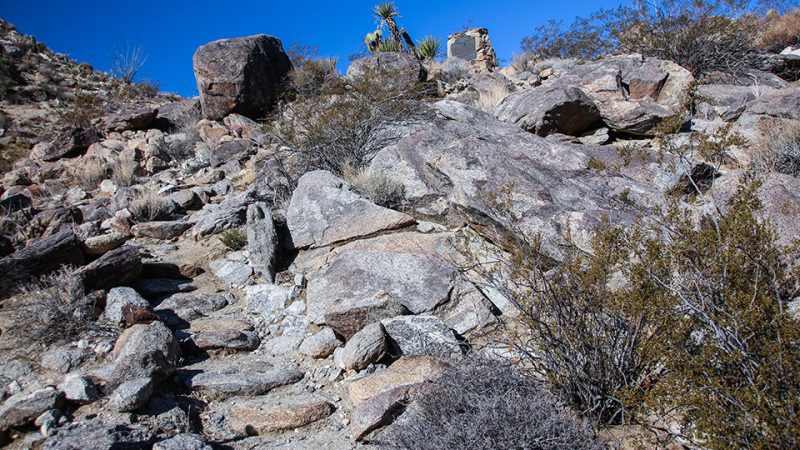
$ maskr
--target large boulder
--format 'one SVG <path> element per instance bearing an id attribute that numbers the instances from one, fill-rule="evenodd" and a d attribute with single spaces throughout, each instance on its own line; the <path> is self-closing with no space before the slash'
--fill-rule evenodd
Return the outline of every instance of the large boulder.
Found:
<path id="1" fill-rule="evenodd" d="M 155 322 L 148 324 L 137 324 L 125 330 L 118 338 L 113 351 L 114 361 L 106 378 L 107 384 L 111 387 L 115 388 L 124 382 L 136 378 L 153 378 L 157 380 L 162 380 L 175 372 L 180 350 L 178 343 L 171 331 L 162 322 Z"/>
<path id="2" fill-rule="evenodd" d="M 427 235 L 410 232 L 403 232 L 353 242 L 333 250 L 328 258 L 329 263 L 324 267 L 308 275 L 307 296 L 307 313 L 311 321 L 321 323 L 325 321 L 326 313 L 342 308 L 349 304 L 364 304 L 377 297 L 388 296 L 414 314 L 428 312 L 450 299 L 453 283 L 457 275 L 457 270 L 452 261 L 455 257 L 449 239 L 453 234 L 445 233 Z"/>
<path id="3" fill-rule="evenodd" d="M 347 71 L 347 78 L 352 80 L 371 79 L 398 89 L 404 89 L 413 87 L 418 83 L 425 80 L 427 76 L 427 71 L 417 58 L 406 53 L 398 52 L 382 52 L 352 62 Z"/>
<path id="4" fill-rule="evenodd" d="M 266 203 L 259 202 L 248 206 L 246 214 L 247 232 L 247 248 L 250 253 L 250 262 L 257 276 L 268 282 L 272 282 L 274 278 L 277 246 L 278 242 L 277 234 L 270 209 Z"/>
<path id="5" fill-rule="evenodd" d="M 232 405 L 230 419 L 232 430 L 242 434 L 260 434 L 278 431 L 297 429 L 324 418 L 331 414 L 334 410 L 333 405 L 327 402 L 324 398 L 310 395 L 284 396 L 268 395 L 250 399 L 238 401 Z"/>
<path id="6" fill-rule="evenodd" d="M 50 162 L 66 157 L 76 156 L 86 151 L 91 145 L 100 140 L 100 136 L 96 129 L 92 128 L 75 128 L 63 132 L 47 145 L 42 156 L 42 160 Z"/>
<path id="7" fill-rule="evenodd" d="M 286 215 L 287 223 L 295 248 L 321 247 L 375 234 L 379 232 L 401 228 L 413 224 L 415 220 L 408 215 L 376 205 L 353 191 L 349 183 L 327 171 L 318 170 L 307 173 L 301 177 L 291 199 Z"/>
<path id="8" fill-rule="evenodd" d="M 139 248 L 131 246 L 123 246 L 107 253 L 91 263 L 83 267 L 75 273 L 82 278 L 87 291 L 113 288 L 119 286 L 130 286 L 135 283 L 142 271 L 142 263 Z"/>
<path id="9" fill-rule="evenodd" d="M 548 85 L 522 91 L 509 95 L 495 108 L 494 113 L 500 120 L 518 125 L 525 130 L 541 136 L 546 136 L 555 132 L 573 136 L 578 136 L 582 133 L 600 125 L 600 113 L 593 101 L 580 89 L 575 86 Z"/>
<path id="10" fill-rule="evenodd" d="M 293 66 L 284 51 L 280 39 L 266 35 L 256 35 L 251 37 L 218 40 L 201 46 L 195 53 L 193 60 L 203 115 L 207 119 L 218 120 L 233 112 L 255 119 L 263 118 L 271 109 L 280 92 L 283 81 Z"/>

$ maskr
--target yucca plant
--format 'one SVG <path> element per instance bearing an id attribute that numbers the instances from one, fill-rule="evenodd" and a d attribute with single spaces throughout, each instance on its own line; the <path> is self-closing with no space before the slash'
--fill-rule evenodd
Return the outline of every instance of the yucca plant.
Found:
<path id="1" fill-rule="evenodd" d="M 379 27 L 384 25 L 388 27 L 393 40 L 401 44 L 401 34 L 395 19 L 399 15 L 396 7 L 393 2 L 383 2 L 374 7 L 373 12 L 379 23 Z"/>
<path id="2" fill-rule="evenodd" d="M 427 36 L 417 43 L 416 50 L 417 57 L 424 62 L 428 62 L 433 60 L 440 55 L 442 48 L 442 44 L 441 40 L 433 36 Z"/>

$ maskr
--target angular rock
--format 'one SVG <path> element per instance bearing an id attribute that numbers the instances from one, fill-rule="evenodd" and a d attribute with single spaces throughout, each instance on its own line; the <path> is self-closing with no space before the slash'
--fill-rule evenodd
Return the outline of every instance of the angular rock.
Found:
<path id="1" fill-rule="evenodd" d="M 376 296 L 357 300 L 345 299 L 339 299 L 329 304 L 325 311 L 323 321 L 340 335 L 349 339 L 369 324 L 388 318 L 404 315 L 409 313 L 408 309 L 391 297 L 382 292 L 378 292 Z"/>
<path id="2" fill-rule="evenodd" d="M 109 132 L 120 132 L 128 130 L 139 130 L 146 129 L 151 125 L 158 114 L 158 108 L 140 108 L 132 111 L 125 111 L 107 116 L 100 119 L 103 129 Z"/>
<path id="3" fill-rule="evenodd" d="M 447 233 L 433 234 L 423 234 L 404 232 L 356 241 L 333 250 L 328 258 L 328 266 L 308 276 L 307 301 L 309 319 L 316 323 L 321 323 L 329 309 L 338 301 L 343 305 L 358 304 L 383 295 L 387 295 L 413 313 L 418 314 L 430 311 L 448 300 L 452 283 L 457 271 L 453 264 L 445 258 L 454 254 L 448 239 L 451 235 Z"/>
<path id="4" fill-rule="evenodd" d="M 288 367 L 262 372 L 222 373 L 210 373 L 206 372 L 190 375 L 184 378 L 184 382 L 189 389 L 198 392 L 211 399 L 223 399 L 235 396 L 251 396 L 264 394 L 275 388 L 295 383 L 303 379 L 303 372 L 295 368 Z"/>
<path id="5" fill-rule="evenodd" d="M 380 321 L 386 333 L 402 354 L 406 356 L 421 355 L 428 355 L 440 357 L 446 357 L 461 354 L 459 343 L 454 334 L 437 316 L 404 316 Z"/>
<path id="6" fill-rule="evenodd" d="M 284 79 L 293 66 L 282 47 L 281 40 L 264 34 L 242 38 L 218 40 L 201 46 L 194 54 L 193 61 L 203 115 L 207 119 L 218 120 L 230 113 L 237 113 L 253 119 L 261 119 L 270 111 L 280 92 Z"/>
<path id="7" fill-rule="evenodd" d="M 353 61 L 347 71 L 347 79 L 358 80 L 367 78 L 377 81 L 383 85 L 388 85 L 397 89 L 407 89 L 413 87 L 418 83 L 425 80 L 427 76 L 427 71 L 417 58 L 406 53 L 398 52 L 380 52 L 368 57 Z"/>
<path id="8" fill-rule="evenodd" d="M 131 378 L 146 378 L 153 377 L 157 381 L 166 377 L 175 372 L 179 351 L 179 345 L 171 331 L 162 322 L 154 322 L 150 324 L 137 324 L 127 329 L 119 336 L 113 350 L 114 362 L 113 369 L 107 381 L 110 386 L 114 387 Z"/>
<path id="9" fill-rule="evenodd" d="M 517 125 L 525 130 L 541 136 L 546 136 L 552 133 L 560 133 L 572 136 L 578 136 L 586 131 L 596 128 L 601 121 L 600 111 L 591 99 L 578 87 L 569 85 L 565 86 L 556 84 L 538 87 L 511 94 L 495 107 L 494 113 L 500 120 Z"/>
<path id="10" fill-rule="evenodd" d="M 385 332 L 381 323 L 377 322 L 368 325 L 349 339 L 341 352 L 339 357 L 340 367 L 344 370 L 352 370 L 359 371 L 364 369 L 370 364 L 379 360 L 385 355 L 387 349 Z"/>
<path id="11" fill-rule="evenodd" d="M 130 327 L 137 324 L 148 324 L 156 321 L 160 321 L 161 319 L 151 311 L 136 305 L 128 304 L 122 308 L 122 316 L 125 327 Z"/>
<path id="12" fill-rule="evenodd" d="M 196 290 L 197 286 L 190 281 L 192 280 L 167 278 L 144 278 L 138 280 L 133 287 L 144 296 L 149 298 L 164 295 L 170 295 L 178 293 L 184 293 Z"/>
<path id="13" fill-rule="evenodd" d="M 85 261 L 80 240 L 72 230 L 64 230 L 53 235 L 42 239 L 5 257 L 0 260 L 0 296 L 4 295 L 11 289 L 33 277 L 45 274 L 55 270 L 64 265 L 82 265 Z"/>
<path id="14" fill-rule="evenodd" d="M 248 310 L 262 315 L 267 321 L 271 321 L 271 316 L 283 310 L 287 306 L 292 294 L 291 289 L 282 286 L 267 284 L 248 286 L 244 288 L 245 296 L 245 305 Z"/>
<path id="15" fill-rule="evenodd" d="M 157 442 L 152 446 L 153 450 L 210 450 L 214 449 L 210 445 L 206 444 L 202 436 L 192 433 L 183 433 L 161 441 Z"/>
<path id="16" fill-rule="evenodd" d="M 115 389 L 110 397 L 108 405 L 111 409 L 120 412 L 128 412 L 136 410 L 145 405 L 152 395 L 154 386 L 152 378 L 136 378 L 125 382 Z"/>
<path id="17" fill-rule="evenodd" d="M 386 425 L 404 409 L 418 386 L 413 384 L 398 387 L 382 393 L 361 403 L 355 408 L 351 414 L 351 421 L 350 428 L 353 438 L 361 442 L 368 434 L 382 426 Z"/>
<path id="18" fill-rule="evenodd" d="M 257 349 L 260 344 L 258 333 L 250 331 L 242 331 L 231 329 L 221 329 L 201 332 L 196 333 L 191 339 L 197 347 L 203 350 L 218 350 L 251 351 Z"/>
<path id="19" fill-rule="evenodd" d="M 129 287 L 117 287 L 111 289 L 106 296 L 106 305 L 104 313 L 107 319 L 113 323 L 117 324 L 123 321 L 123 308 L 128 305 L 134 305 L 144 309 L 150 309 L 150 303 L 142 297 L 133 289 Z"/>
<path id="20" fill-rule="evenodd" d="M 238 140 L 223 142 L 216 147 L 211 154 L 210 163 L 212 167 L 218 167 L 228 162 L 239 160 L 247 156 L 252 146 L 251 141 L 243 139 L 238 139 Z"/>
<path id="21" fill-rule="evenodd" d="M 75 156 L 84 152 L 89 148 L 89 146 L 100 140 L 100 136 L 94 128 L 76 128 L 66 131 L 58 135 L 45 149 L 42 158 L 44 161 L 51 162 L 66 157 Z"/>
<path id="22" fill-rule="evenodd" d="M 305 395 L 297 396 L 276 396 L 271 395 L 262 397 L 235 402 L 231 407 L 231 415 L 230 420 L 231 428 L 238 433 L 252 435 L 300 428 L 329 416 L 334 410 L 333 406 L 323 398 Z"/>
<path id="23" fill-rule="evenodd" d="M 170 240 L 178 237 L 194 225 L 190 222 L 180 221 L 157 221 L 151 222 L 138 223 L 131 228 L 131 234 L 136 237 L 142 237 L 163 240 Z"/>
<path id="24" fill-rule="evenodd" d="M 287 356 L 291 355 L 298 350 L 304 339 L 302 335 L 292 334 L 286 334 L 274 337 L 264 342 L 261 350 L 266 354 L 274 356 Z"/>
<path id="25" fill-rule="evenodd" d="M 87 356 L 85 351 L 80 349 L 60 347 L 49 351 L 42 356 L 41 362 L 41 366 L 46 369 L 62 373 L 67 373 L 81 365 Z"/>
<path id="26" fill-rule="evenodd" d="M 244 285 L 250 278 L 253 273 L 253 268 L 248 265 L 245 261 L 226 259 L 211 261 L 209 264 L 212 273 L 224 281 L 231 286 L 237 286 Z"/>
<path id="27" fill-rule="evenodd" d="M 142 263 L 138 247 L 124 246 L 110 251 L 91 263 L 76 271 L 76 275 L 81 277 L 85 286 L 88 291 L 107 289 L 119 286 L 132 286 L 139 277 L 142 269 Z"/>
<path id="28" fill-rule="evenodd" d="M 277 240 L 277 234 L 270 209 L 266 203 L 259 202 L 253 204 L 248 207 L 246 215 L 247 248 L 250 253 L 250 263 L 254 270 L 255 274 L 265 281 L 270 282 L 274 281 Z"/>
<path id="29" fill-rule="evenodd" d="M 100 394 L 96 386 L 89 380 L 82 376 L 68 376 L 62 383 L 58 384 L 57 388 L 63 395 L 66 400 L 78 404 L 88 404 L 93 402 L 100 398 Z"/>
<path id="30" fill-rule="evenodd" d="M 45 450 L 62 450 L 66 449 L 97 450 L 147 448 L 151 445 L 153 438 L 153 432 L 142 426 L 126 426 L 114 421 L 108 423 L 99 417 L 94 419 L 75 421 L 59 428 L 58 432 L 47 438 L 41 448 Z"/>
<path id="31" fill-rule="evenodd" d="M 164 131 L 176 130 L 187 124 L 193 125 L 199 120 L 202 112 L 199 99 L 186 99 L 164 105 L 158 109 L 158 113 L 152 125 Z"/>
<path id="32" fill-rule="evenodd" d="M 301 354 L 315 358 L 325 358 L 334 352 L 334 350 L 342 344 L 331 328 L 324 328 L 324 329 L 311 336 L 305 338 L 299 348 Z"/>
<path id="33" fill-rule="evenodd" d="M 192 230 L 192 237 L 196 240 L 202 237 L 209 235 L 217 234 L 227 229 L 243 225 L 247 208 L 254 200 L 253 193 L 249 191 L 233 195 L 227 196 L 220 204 L 207 204 L 199 214 L 199 217 Z"/>
<path id="34" fill-rule="evenodd" d="M 5 193 L 0 201 L 0 208 L 5 212 L 16 212 L 32 207 L 32 201 L 30 197 L 22 193 L 18 193 L 9 195 L 9 192 Z"/>
<path id="35" fill-rule="evenodd" d="M 32 422 L 43 413 L 56 407 L 60 398 L 59 390 L 49 387 L 29 393 L 22 392 L 9 397 L 0 407 L 0 432 L 3 432 L 11 428 L 21 426 Z"/>
<path id="36" fill-rule="evenodd" d="M 381 370 L 353 382 L 348 388 L 348 394 L 354 406 L 358 406 L 365 401 L 383 393 L 402 386 L 409 386 L 428 381 L 432 381 L 440 377 L 448 368 L 447 364 L 435 358 L 428 356 L 413 356 L 409 357 L 402 357 L 386 369 Z"/>
<path id="37" fill-rule="evenodd" d="M 376 205 L 352 191 L 348 183 L 329 172 L 318 170 L 307 173 L 301 177 L 291 199 L 286 215 L 287 223 L 295 248 L 321 247 L 375 234 L 379 232 L 401 228 L 413 224 L 415 219 L 405 214 Z"/>
<path id="38" fill-rule="evenodd" d="M 131 238 L 128 234 L 116 232 L 110 232 L 110 233 L 88 238 L 83 243 L 84 253 L 89 256 L 100 256 L 110 251 L 120 247 Z"/>
<path id="39" fill-rule="evenodd" d="M 164 319 L 170 325 L 176 325 L 184 321 L 189 322 L 223 308 L 228 304 L 227 298 L 221 295 L 207 294 L 183 293 L 178 293 L 172 295 L 161 302 L 155 309 L 158 315 Z"/>

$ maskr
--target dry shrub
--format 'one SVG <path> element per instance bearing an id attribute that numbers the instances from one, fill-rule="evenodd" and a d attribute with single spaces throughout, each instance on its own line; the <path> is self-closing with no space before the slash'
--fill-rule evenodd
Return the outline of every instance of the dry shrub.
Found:
<path id="1" fill-rule="evenodd" d="M 521 53 L 513 56 L 510 66 L 514 69 L 517 74 L 527 71 L 536 61 L 536 56 L 532 53 L 528 51 L 524 51 Z"/>
<path id="2" fill-rule="evenodd" d="M 84 91 L 78 91 L 72 99 L 68 100 L 60 100 L 59 105 L 55 110 L 63 122 L 75 128 L 86 128 L 90 127 L 93 120 L 103 116 L 106 112 L 106 108 L 103 99 L 94 92 Z"/>
<path id="3" fill-rule="evenodd" d="M 127 208 L 131 212 L 134 222 L 148 222 L 167 218 L 172 212 L 172 205 L 170 200 L 161 195 L 156 191 L 152 189 L 137 193 L 129 203 Z"/>
<path id="4" fill-rule="evenodd" d="M 95 296 L 85 294 L 84 287 L 80 277 L 73 275 L 71 268 L 65 267 L 55 272 L 42 277 L 22 287 L 19 294 L 9 308 L 7 317 L 15 324 L 7 330 L 14 336 L 29 342 L 48 345 L 68 341 L 77 337 L 92 324 L 97 315 Z"/>
<path id="5" fill-rule="evenodd" d="M 179 163 L 194 156 L 197 143 L 202 141 L 198 130 L 196 126 L 197 118 L 192 115 L 187 115 L 179 117 L 172 135 L 178 137 L 170 142 L 165 139 L 162 142 L 161 149 L 161 153 L 167 155 L 172 163 Z"/>
<path id="6" fill-rule="evenodd" d="M 760 61 L 755 42 L 761 22 L 755 13 L 758 9 L 751 0 L 634 0 L 630 5 L 622 6 L 614 10 L 601 10 L 585 18 L 579 18 L 567 28 L 563 28 L 559 22 L 552 21 L 538 28 L 536 34 L 522 40 L 522 49 L 543 58 L 549 57 L 591 59 L 612 53 L 639 53 L 643 55 L 673 61 L 688 69 L 698 76 L 715 71 L 730 72 L 755 66 Z"/>
<path id="7" fill-rule="evenodd" d="M 791 126 L 787 128 L 771 127 L 763 133 L 763 138 L 753 146 L 754 150 L 751 165 L 751 170 L 757 173 L 774 172 L 800 177 L 800 126 Z"/>
<path id="8" fill-rule="evenodd" d="M 477 106 L 483 111 L 489 114 L 493 113 L 495 107 L 507 97 L 510 93 L 508 88 L 504 85 L 499 83 L 495 83 L 487 90 L 478 90 Z"/>
<path id="9" fill-rule="evenodd" d="M 94 190 L 102 181 L 107 179 L 109 169 L 108 165 L 103 159 L 91 157 L 89 158 L 84 158 L 75 168 L 74 176 L 78 184 L 85 190 Z"/>
<path id="10" fill-rule="evenodd" d="M 354 187 L 359 192 L 376 204 L 382 206 L 389 208 L 398 208 L 402 206 L 404 198 L 404 185 L 399 181 L 392 177 L 368 169 L 356 170 L 349 169 L 345 171 L 345 177 Z"/>
<path id="11" fill-rule="evenodd" d="M 123 153 L 118 155 L 116 159 L 112 163 L 111 167 L 112 173 L 112 181 L 118 186 L 124 187 L 133 185 L 136 180 L 136 175 L 140 166 L 133 156 L 127 153 Z"/>
<path id="12" fill-rule="evenodd" d="M 764 22 L 762 31 L 757 42 L 760 47 L 768 51 L 779 52 L 788 46 L 800 46 L 800 9 L 795 9 L 780 16 L 776 13 L 768 15 Z"/>
<path id="13" fill-rule="evenodd" d="M 458 449 L 505 449 L 520 448 L 543 449 L 601 449 L 605 447 L 594 436 L 592 430 L 569 415 L 543 387 L 541 383 L 500 362 L 467 360 L 450 369 L 437 381 L 432 383 L 407 409 L 403 416 L 389 429 L 383 438 L 390 448 L 443 450 Z"/>

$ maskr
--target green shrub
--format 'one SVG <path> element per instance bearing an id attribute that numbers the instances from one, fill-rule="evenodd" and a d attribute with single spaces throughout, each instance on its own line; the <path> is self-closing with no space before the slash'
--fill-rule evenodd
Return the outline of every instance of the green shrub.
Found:
<path id="1" fill-rule="evenodd" d="M 244 230 L 237 228 L 227 230 L 220 234 L 219 239 L 225 246 L 231 250 L 239 250 L 243 248 L 247 245 L 247 236 Z"/>

